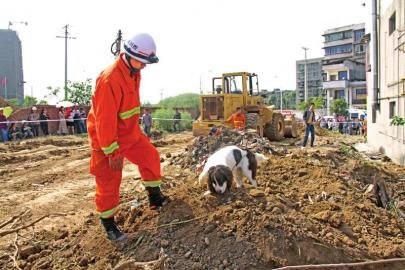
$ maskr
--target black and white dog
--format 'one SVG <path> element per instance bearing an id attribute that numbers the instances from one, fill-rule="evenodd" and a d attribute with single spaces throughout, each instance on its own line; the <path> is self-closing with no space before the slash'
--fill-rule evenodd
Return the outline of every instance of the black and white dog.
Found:
<path id="1" fill-rule="evenodd" d="M 254 153 L 249 150 L 243 150 L 236 146 L 227 146 L 220 149 L 213 154 L 208 158 L 203 170 L 199 177 L 199 183 L 200 185 L 207 180 L 209 189 L 212 193 L 214 191 L 221 194 L 230 189 L 233 180 L 234 178 L 238 189 L 242 186 L 242 174 L 246 176 L 254 187 L 257 187 L 256 176 L 257 168 L 259 163 L 268 159 L 263 155 L 258 153 Z"/>

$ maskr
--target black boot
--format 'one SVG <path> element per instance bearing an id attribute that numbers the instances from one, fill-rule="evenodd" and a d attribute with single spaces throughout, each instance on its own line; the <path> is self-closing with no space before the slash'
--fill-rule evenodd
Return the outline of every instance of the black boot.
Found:
<path id="1" fill-rule="evenodd" d="M 163 195 L 160 189 L 160 187 L 146 187 L 148 194 L 150 206 L 153 209 L 160 207 L 161 207 L 167 204 L 167 197 Z"/>
<path id="2" fill-rule="evenodd" d="M 120 230 L 115 223 L 114 218 L 113 217 L 109 218 L 105 218 L 107 219 L 101 218 L 101 221 L 106 231 L 108 239 L 112 240 L 113 241 L 120 241 L 126 239 L 126 235 L 120 231 Z"/>

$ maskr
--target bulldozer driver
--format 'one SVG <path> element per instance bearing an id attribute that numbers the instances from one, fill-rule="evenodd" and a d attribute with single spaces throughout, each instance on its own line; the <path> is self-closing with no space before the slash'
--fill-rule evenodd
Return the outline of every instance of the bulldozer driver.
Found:
<path id="1" fill-rule="evenodd" d="M 140 105 L 140 91 L 141 71 L 146 65 L 155 63 L 159 60 L 156 55 L 156 46 L 153 38 L 148 34 L 138 34 L 124 43 L 124 50 L 110 67 L 101 72 L 96 82 L 95 90 L 92 96 L 92 106 L 88 116 L 88 132 L 92 150 L 90 164 L 90 172 L 95 176 L 96 186 L 95 202 L 98 215 L 109 239 L 115 241 L 124 240 L 126 236 L 115 223 L 114 216 L 117 212 L 119 203 L 120 188 L 124 158 L 138 166 L 142 181 L 148 195 L 151 208 L 157 208 L 166 204 L 168 200 L 160 191 L 161 180 L 160 161 L 159 153 L 140 129 L 139 125 Z"/>
<path id="2" fill-rule="evenodd" d="M 237 107 L 235 112 L 226 120 L 227 123 L 231 122 L 233 125 L 234 129 L 241 130 L 242 130 L 245 128 L 246 124 L 246 119 L 245 115 L 240 107 Z"/>

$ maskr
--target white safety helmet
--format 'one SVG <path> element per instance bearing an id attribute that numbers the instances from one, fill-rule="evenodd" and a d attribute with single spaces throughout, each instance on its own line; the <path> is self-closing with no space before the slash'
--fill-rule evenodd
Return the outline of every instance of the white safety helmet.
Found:
<path id="1" fill-rule="evenodd" d="M 154 39 L 150 35 L 145 33 L 141 33 L 136 35 L 124 43 L 124 50 L 127 55 L 145 64 L 149 64 L 158 63 L 159 59 L 156 55 L 156 45 Z"/>
<path id="2" fill-rule="evenodd" d="M 38 109 L 34 106 L 33 108 L 32 106 L 32 110 L 35 111 Z"/>

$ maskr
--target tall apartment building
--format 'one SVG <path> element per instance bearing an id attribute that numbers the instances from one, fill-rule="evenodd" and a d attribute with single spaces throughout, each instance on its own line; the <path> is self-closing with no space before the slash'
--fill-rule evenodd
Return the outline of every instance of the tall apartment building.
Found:
<path id="1" fill-rule="evenodd" d="M 296 61 L 296 103 L 299 104 L 305 100 L 305 61 L 307 64 L 307 79 L 308 99 L 322 95 L 323 97 L 325 94 L 323 90 L 322 79 L 322 62 L 323 58 L 311 58 L 313 59 L 301 60 Z"/>
<path id="2" fill-rule="evenodd" d="M 24 83 L 23 76 L 22 53 L 21 42 L 16 32 L 12 30 L 6 29 L 0 29 L 0 95 L 2 98 L 9 99 L 16 98 L 21 102 L 24 98 Z"/>
<path id="3" fill-rule="evenodd" d="M 324 48 L 325 55 L 323 59 L 323 88 L 326 92 L 326 100 L 328 112 L 332 101 L 339 98 L 345 99 L 351 108 L 366 109 L 366 100 L 367 92 L 366 87 L 365 64 L 365 45 L 361 41 L 365 33 L 365 23 L 329 29 L 324 32 Z"/>
<path id="4" fill-rule="evenodd" d="M 368 128 L 367 141 L 374 149 L 388 156 L 395 162 L 405 166 L 405 126 L 396 126 L 389 124 L 394 116 L 405 118 L 405 0 L 396 0 L 392 1 L 384 1 L 383 5 L 388 4 L 387 9 L 380 14 L 377 14 L 379 20 L 376 25 L 380 25 L 376 37 L 373 33 L 371 17 L 367 31 L 372 33 L 369 45 L 373 45 L 373 41 L 377 41 L 377 49 L 373 46 L 369 46 L 370 50 L 369 52 L 371 69 L 367 74 L 368 94 L 368 105 L 367 110 L 368 114 Z M 373 72 L 377 71 L 377 79 L 376 81 Z"/>

